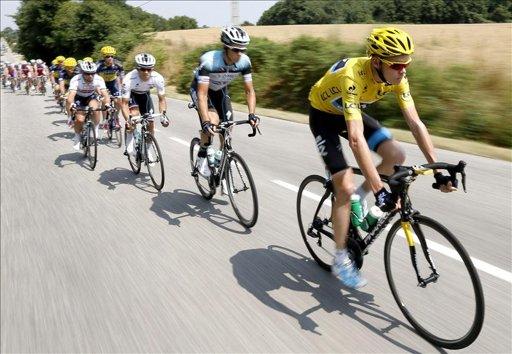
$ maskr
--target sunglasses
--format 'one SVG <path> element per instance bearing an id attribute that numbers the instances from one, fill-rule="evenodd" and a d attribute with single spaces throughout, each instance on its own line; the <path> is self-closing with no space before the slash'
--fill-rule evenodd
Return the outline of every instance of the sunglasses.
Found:
<path id="1" fill-rule="evenodd" d="M 112 58 L 115 56 L 111 55 L 105 55 L 104 58 Z"/>
<path id="2" fill-rule="evenodd" d="M 150 72 L 154 69 L 150 68 L 138 68 L 137 70 L 145 72 Z"/>
<path id="3" fill-rule="evenodd" d="M 230 48 L 230 50 L 236 53 L 245 53 L 246 51 L 246 49 L 232 48 Z"/>
<path id="4" fill-rule="evenodd" d="M 409 66 L 410 62 L 410 59 L 408 62 L 404 63 L 396 63 L 388 61 L 384 59 L 380 58 L 380 61 L 386 64 L 387 65 L 392 69 L 398 71 L 400 71 L 407 68 Z"/>
<path id="5" fill-rule="evenodd" d="M 95 74 L 93 73 L 83 73 L 83 75 L 89 76 L 93 76 Z"/>

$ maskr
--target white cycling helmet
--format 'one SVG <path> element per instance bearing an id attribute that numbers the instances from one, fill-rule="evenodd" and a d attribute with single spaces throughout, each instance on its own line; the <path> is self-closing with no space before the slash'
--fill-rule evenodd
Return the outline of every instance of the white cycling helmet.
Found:
<path id="1" fill-rule="evenodd" d="M 154 56 L 148 53 L 140 53 L 135 56 L 135 62 L 137 66 L 137 68 L 152 68 L 156 65 L 156 60 Z"/>
<path id="2" fill-rule="evenodd" d="M 93 62 L 86 62 L 82 61 L 79 65 L 83 73 L 96 73 L 97 69 L 97 65 Z"/>
<path id="3" fill-rule="evenodd" d="M 36 64 L 41 64 L 44 62 L 40 59 L 36 59 Z"/>
<path id="4" fill-rule="evenodd" d="M 248 34 L 240 27 L 236 26 L 229 26 L 223 28 L 221 32 L 221 42 L 226 46 L 230 48 L 234 48 L 245 49 L 250 42 L 250 38 Z"/>
<path id="5" fill-rule="evenodd" d="M 30 62 L 32 64 L 33 64 L 37 61 L 35 59 L 31 59 Z"/>

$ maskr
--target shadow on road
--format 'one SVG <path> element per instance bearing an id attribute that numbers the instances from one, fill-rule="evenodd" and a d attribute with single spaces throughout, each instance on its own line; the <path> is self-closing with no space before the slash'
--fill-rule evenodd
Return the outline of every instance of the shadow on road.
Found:
<path id="1" fill-rule="evenodd" d="M 265 248 L 240 251 L 230 259 L 233 267 L 233 273 L 239 284 L 264 304 L 296 319 L 303 330 L 309 331 L 318 335 L 323 335 L 316 329 L 320 326 L 308 316 L 312 313 L 321 309 L 329 313 L 336 311 L 343 315 L 350 317 L 373 332 L 384 338 L 402 350 L 411 353 L 420 353 L 414 349 L 403 344 L 392 338 L 389 334 L 394 328 L 403 327 L 410 329 L 413 335 L 417 335 L 412 327 L 379 309 L 377 304 L 375 304 L 373 295 L 356 290 L 346 288 L 330 274 L 318 267 L 315 262 L 299 253 L 283 247 L 272 245 Z M 318 304 L 310 308 L 296 311 L 277 300 L 270 293 L 281 288 L 285 288 L 300 292 L 310 293 L 313 298 L 317 300 Z M 363 316 L 371 316 L 389 324 L 384 328 L 379 328 L 365 320 Z"/>
<path id="2" fill-rule="evenodd" d="M 68 132 L 61 132 L 52 134 L 46 137 L 49 139 L 53 141 L 57 141 L 65 139 L 65 140 L 69 140 L 70 147 L 71 149 L 71 140 L 74 136 L 74 132 L 70 131 Z"/>
<path id="3" fill-rule="evenodd" d="M 87 160 L 82 152 L 73 152 L 71 153 L 63 154 L 56 158 L 54 164 L 59 167 L 62 168 L 66 166 L 71 165 L 77 164 L 81 167 L 83 167 L 89 170 L 91 170 Z M 63 162 L 67 161 L 67 163 Z"/>
<path id="4" fill-rule="evenodd" d="M 237 221 L 239 220 L 224 214 L 216 206 L 225 206 L 229 203 L 224 200 L 214 198 L 209 201 L 205 200 L 200 194 L 186 190 L 180 189 L 176 189 L 172 192 L 165 192 L 161 193 L 157 196 L 153 197 L 153 204 L 150 209 L 152 211 L 160 217 L 168 221 L 169 225 L 180 226 L 181 218 L 190 217 L 200 217 L 206 219 L 216 226 L 221 228 L 227 231 L 239 234 L 250 234 L 251 230 L 246 228 Z"/>
<path id="5" fill-rule="evenodd" d="M 134 186 L 139 189 L 149 193 L 155 194 L 159 192 L 154 188 L 154 187 L 148 174 L 141 171 L 138 175 L 134 174 L 132 170 L 124 168 L 116 167 L 116 168 L 108 170 L 101 172 L 98 181 L 104 185 L 107 186 L 108 190 L 114 190 L 120 185 L 127 185 Z"/>
<path id="6" fill-rule="evenodd" d="M 65 125 L 67 124 L 67 120 L 65 119 L 63 120 L 56 120 L 52 122 L 53 125 L 58 126 Z"/>
<path id="7" fill-rule="evenodd" d="M 51 111 L 43 113 L 46 115 L 53 115 L 58 114 L 62 115 L 63 113 L 59 110 L 55 110 L 57 111 Z"/>

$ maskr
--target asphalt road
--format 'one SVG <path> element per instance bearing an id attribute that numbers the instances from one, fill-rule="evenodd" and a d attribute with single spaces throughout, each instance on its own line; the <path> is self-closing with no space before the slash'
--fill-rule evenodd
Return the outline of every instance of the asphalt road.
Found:
<path id="1" fill-rule="evenodd" d="M 295 206 L 296 192 L 282 185 L 298 186 L 306 175 L 323 172 L 309 129 L 304 125 L 262 117 L 262 135 L 249 139 L 247 126 L 238 127 L 234 135 L 234 148 L 247 160 L 256 181 L 260 203 L 260 216 L 257 225 L 249 231 L 239 224 L 227 197 L 215 196 L 210 202 L 202 199 L 189 173 L 188 144 L 199 128 L 196 115 L 183 101 L 169 100 L 170 128 L 159 127 L 156 136 L 163 152 L 167 180 L 161 193 L 154 190 L 145 169 L 135 177 L 120 149 L 102 143 L 99 147 L 97 168 L 90 172 L 80 154 L 72 150 L 72 134 L 51 98 L 1 91 L 1 352 L 342 352 L 443 352 L 417 335 L 398 309 L 387 284 L 382 259 L 384 236 L 376 241 L 362 269 L 370 284 L 359 291 L 347 290 L 312 261 L 302 241 L 297 224 Z M 456 235 L 474 259 L 485 291 L 486 315 L 483 330 L 475 343 L 461 352 L 511 353 L 511 163 L 446 151 L 438 151 L 439 159 L 448 162 L 468 161 L 468 193 L 442 194 L 430 188 L 431 176 L 418 181 L 412 191 L 414 206 L 426 215 L 438 219 Z M 406 143 L 407 164 L 424 163 L 418 147 Z M 449 304 L 437 304 L 431 315 L 450 311 Z M 453 297 L 461 305 L 466 300 L 458 295 L 455 273 Z M 443 264 L 444 255 L 436 255 Z M 234 112 L 240 119 L 245 114 Z"/>

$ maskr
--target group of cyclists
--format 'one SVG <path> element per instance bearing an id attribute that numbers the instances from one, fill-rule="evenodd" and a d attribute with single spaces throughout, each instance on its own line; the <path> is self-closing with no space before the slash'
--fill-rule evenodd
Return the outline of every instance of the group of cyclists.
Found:
<path id="1" fill-rule="evenodd" d="M 397 196 L 386 190 L 378 174 L 392 174 L 394 165 L 405 162 L 405 153 L 389 131 L 376 120 L 362 111 L 363 107 L 380 99 L 387 93 L 394 92 L 404 117 L 418 145 L 429 163 L 437 162 L 431 138 L 416 110 L 410 91 L 406 73 L 414 52 L 413 39 L 405 32 L 395 27 L 375 28 L 367 39 L 367 56 L 339 60 L 313 85 L 309 95 L 309 125 L 321 157 L 332 182 L 335 198 L 332 207 L 332 218 L 336 247 L 332 270 L 334 274 L 346 287 L 357 288 L 365 285 L 366 281 L 350 257 L 346 246 L 350 215 L 350 196 L 355 193 L 359 195 L 367 213 L 366 197 L 370 192 L 375 195 L 376 205 L 385 213 L 397 208 Z M 126 131 L 125 154 L 134 154 L 132 116 L 155 112 L 150 93 L 154 87 L 158 98 L 158 110 L 163 114 L 162 125 L 168 126 L 164 78 L 155 71 L 156 58 L 148 52 L 135 55 L 135 69 L 125 75 L 122 64 L 115 58 L 116 50 L 109 45 L 101 48 L 102 60 L 95 62 L 89 57 L 78 62 L 73 58 L 56 57 L 49 68 L 44 67 L 43 72 L 53 84 L 56 100 L 66 97 L 66 110 L 69 124 L 74 126 L 73 148 L 78 149 L 84 116 L 75 111 L 77 107 L 89 106 L 95 109 L 103 105 L 123 113 Z M 251 60 L 245 53 L 251 39 L 243 28 L 236 26 L 222 28 L 220 38 L 223 48 L 206 52 L 200 58 L 190 88 L 190 95 L 198 114 L 201 128 L 201 143 L 197 159 L 199 173 L 206 177 L 210 174 L 206 153 L 219 122 L 233 119 L 233 114 L 228 89 L 230 82 L 239 76 L 243 77 L 248 109 L 248 120 L 253 127 L 257 127 L 261 120 L 256 114 L 256 96 L 252 81 Z M 356 188 L 352 170 L 345 160 L 340 136 L 346 138 L 366 181 Z M 10 79 L 23 75 L 30 79 L 39 75 L 39 65 L 37 60 L 32 64 L 24 63 L 13 77 L 11 64 L 3 71 Z M 434 176 L 442 192 L 456 191 L 449 177 L 435 170 Z M 373 164 L 370 151 L 376 152 L 382 159 L 378 167 Z M 95 128 L 98 129 L 102 114 L 97 110 L 94 119 Z M 154 133 L 154 124 L 150 123 L 149 130 Z"/>
<path id="2" fill-rule="evenodd" d="M 1 63 L 2 85 L 5 88 L 8 82 L 12 91 L 25 89 L 27 94 L 32 90 L 44 93 L 49 72 L 49 70 L 45 62 L 40 59 L 31 59 L 29 62 L 24 60 L 18 63 L 4 62 Z"/>

